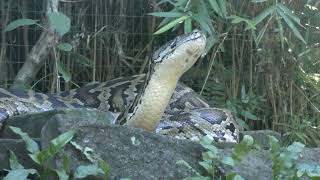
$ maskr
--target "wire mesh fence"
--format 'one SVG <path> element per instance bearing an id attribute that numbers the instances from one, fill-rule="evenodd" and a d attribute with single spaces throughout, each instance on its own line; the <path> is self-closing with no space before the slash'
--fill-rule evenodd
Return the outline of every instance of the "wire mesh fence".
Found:
<path id="1" fill-rule="evenodd" d="M 58 59 L 65 64 L 72 74 L 72 82 L 78 84 L 94 81 L 103 81 L 115 78 L 121 76 L 126 76 L 143 72 L 147 66 L 146 62 L 152 51 L 154 45 L 161 44 L 161 42 L 154 41 L 152 34 L 156 28 L 156 18 L 146 15 L 153 9 L 154 1 L 142 0 L 137 1 L 127 0 L 111 1 L 99 0 L 92 1 L 86 0 L 82 1 L 61 1 L 59 11 L 67 15 L 71 20 L 72 25 L 71 30 L 61 41 L 71 43 L 73 47 L 72 53 L 58 52 Z M 9 0 L 1 2 L 1 22 L 0 31 L 3 32 L 1 36 L 2 68 L 6 71 L 1 74 L 1 84 L 7 88 L 12 82 L 15 76 L 27 57 L 30 50 L 35 44 L 44 29 L 38 26 L 25 26 L 9 32 L 3 31 L 5 25 L 16 19 L 26 18 L 38 20 L 39 24 L 46 24 L 46 1 L 28 1 L 22 0 L 14 1 Z M 54 67 L 54 56 L 51 52 L 46 59 L 46 63 L 38 75 L 35 88 L 43 90 L 50 90 L 55 78 Z M 83 64 L 88 61 L 92 63 L 90 67 Z M 166 36 L 162 36 L 160 41 L 166 41 Z"/>

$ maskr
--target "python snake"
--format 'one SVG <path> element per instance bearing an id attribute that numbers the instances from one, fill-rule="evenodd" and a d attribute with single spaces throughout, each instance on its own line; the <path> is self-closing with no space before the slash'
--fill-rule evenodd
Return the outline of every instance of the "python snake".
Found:
<path id="1" fill-rule="evenodd" d="M 199 140 L 202 136 L 207 135 L 216 141 L 233 142 L 237 142 L 239 138 L 239 129 L 232 115 L 228 110 L 222 109 L 212 108 L 189 88 L 177 82 L 181 75 L 189 69 L 197 60 L 202 55 L 205 48 L 206 40 L 204 34 L 197 30 L 191 33 L 177 37 L 160 48 L 154 53 L 150 62 L 149 71 L 147 75 L 138 75 L 126 78 L 120 78 L 102 83 L 95 83 L 57 95 L 48 95 L 31 91 L 24 92 L 16 91 L 11 92 L 4 89 L 0 89 L 0 124 L 10 116 L 26 113 L 47 111 L 58 108 L 78 108 L 82 107 L 97 108 L 98 110 L 114 112 L 116 116 L 115 123 L 141 128 L 150 131 L 183 139 Z M 119 118 L 118 114 L 123 114 L 127 112 L 123 118 Z"/>

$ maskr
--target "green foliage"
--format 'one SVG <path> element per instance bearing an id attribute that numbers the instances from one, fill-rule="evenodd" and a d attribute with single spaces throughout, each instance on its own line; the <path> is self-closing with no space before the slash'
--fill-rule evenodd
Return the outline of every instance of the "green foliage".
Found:
<path id="1" fill-rule="evenodd" d="M 239 123 L 246 129 L 262 129 L 266 128 L 285 133 L 286 143 L 298 141 L 314 146 L 319 146 L 319 109 L 320 101 L 319 97 L 320 83 L 312 78 L 319 74 L 319 50 L 318 46 L 319 39 L 314 31 L 318 31 L 320 14 L 316 9 L 317 3 L 313 1 L 291 1 L 285 4 L 279 1 L 256 0 L 240 3 L 240 1 L 214 0 L 181 0 L 175 1 L 163 0 L 158 5 L 163 5 L 163 9 L 170 8 L 167 12 L 150 13 L 163 19 L 158 28 L 166 28 L 164 32 L 170 29 L 176 30 L 183 25 L 185 33 L 196 27 L 201 29 L 208 34 L 208 49 L 207 56 L 197 68 L 192 76 L 192 80 L 188 79 L 194 87 L 200 87 L 204 77 L 206 77 L 200 92 L 210 101 L 212 106 L 226 107 L 234 112 Z M 168 24 L 183 16 L 189 16 L 184 21 L 176 22 L 168 28 Z M 213 51 L 209 51 L 214 44 L 218 44 Z M 194 77 L 200 82 L 195 82 Z M 293 87 L 288 92 L 289 86 Z M 243 91 L 245 88 L 248 92 Z"/>
<path id="2" fill-rule="evenodd" d="M 282 18 L 297 38 L 301 40 L 305 45 L 307 43 L 306 42 L 299 31 L 296 25 L 297 25 L 301 26 L 299 17 L 292 13 L 292 10 L 289 9 L 280 2 L 276 2 L 275 4 L 267 8 L 254 18 L 253 23 L 254 21 L 254 25 L 257 25 L 262 22 L 268 17 L 269 17 L 268 21 L 258 34 L 255 39 L 257 46 L 260 42 L 265 33 L 268 26 L 269 26 L 272 19 L 275 18 L 277 21 L 278 26 L 279 30 L 279 34 L 281 41 L 282 47 L 284 47 L 284 38 L 283 28 L 281 20 Z"/>
<path id="3" fill-rule="evenodd" d="M 69 43 L 62 43 L 58 44 L 57 48 L 63 51 L 71 51 L 72 49 L 72 45 Z"/>
<path id="4" fill-rule="evenodd" d="M 11 31 L 17 28 L 22 26 L 33 25 L 37 24 L 37 21 L 30 19 L 20 19 L 13 21 L 6 26 L 4 30 L 6 32 Z"/>
<path id="5" fill-rule="evenodd" d="M 271 156 L 272 162 L 273 178 L 276 179 L 299 179 L 303 177 L 304 176 L 306 176 L 312 179 L 319 178 L 320 178 L 320 164 L 312 163 L 314 162 L 303 163 L 299 163 L 298 161 L 299 157 L 305 146 L 305 145 L 299 142 L 294 142 L 283 151 L 280 148 L 279 142 L 275 137 L 269 136 L 269 140 L 271 149 Z"/>
<path id="6" fill-rule="evenodd" d="M 16 134 L 20 136 L 24 141 L 26 145 L 27 150 L 31 153 L 33 154 L 39 152 L 39 148 L 37 143 L 29 137 L 27 133 L 23 132 L 22 131 L 20 128 L 10 126 L 9 128 Z"/>
<path id="7" fill-rule="evenodd" d="M 66 64 L 64 64 L 59 61 L 57 64 L 58 71 L 62 76 L 65 81 L 68 82 L 71 80 L 71 74 L 70 72 L 65 65 Z"/>
<path id="8" fill-rule="evenodd" d="M 26 169 L 19 163 L 17 158 L 14 153 L 10 151 L 10 166 L 11 170 L 8 170 L 8 174 L 3 178 L 6 180 L 27 179 L 30 174 L 41 179 L 45 179 L 57 177 L 61 180 L 67 180 L 71 177 L 80 178 L 85 178 L 88 176 L 94 176 L 103 175 L 106 179 L 108 176 L 110 168 L 108 164 L 101 159 L 98 164 L 93 164 L 86 166 L 79 166 L 74 174 L 71 174 L 69 160 L 67 156 L 63 156 L 63 167 L 56 169 L 52 169 L 50 166 L 50 161 L 53 160 L 56 155 L 60 155 L 65 145 L 71 141 L 76 132 L 75 130 L 71 130 L 66 132 L 51 140 L 49 146 L 45 149 L 40 150 L 36 142 L 29 137 L 26 132 L 22 132 L 20 128 L 12 127 L 8 127 L 15 133 L 19 135 L 23 139 L 26 144 L 27 149 L 32 160 L 39 165 L 40 169 L 39 170 L 31 169 Z"/>
<path id="9" fill-rule="evenodd" d="M 61 37 L 63 36 L 70 31 L 71 25 L 71 21 L 69 17 L 60 12 L 52 12 L 54 13 L 49 13 L 48 16 L 50 27 L 51 30 L 57 32 Z M 5 31 L 6 32 L 13 30 L 21 26 L 32 25 L 37 25 L 41 27 L 43 27 L 43 25 L 37 24 L 37 20 L 27 19 L 19 19 L 12 22 L 6 26 Z M 64 82 L 69 82 L 71 79 L 71 74 L 70 72 L 63 63 L 59 61 L 58 63 L 57 61 L 57 68 L 58 72 L 62 75 L 62 78 L 66 81 Z M 62 51 L 69 52 L 72 50 L 72 45 L 69 43 L 61 43 L 57 45 L 57 48 Z M 25 85 L 21 84 L 21 88 L 28 89 Z M 89 64 L 82 59 L 84 59 L 83 57 L 80 61 Z"/>
<path id="10" fill-rule="evenodd" d="M 228 4 L 223 0 L 211 0 L 207 1 L 201 0 L 180 0 L 176 2 L 171 1 L 167 0 L 159 3 L 160 4 L 167 2 L 175 6 L 171 11 L 167 12 L 157 12 L 149 13 L 149 15 L 160 17 L 165 17 L 162 21 L 159 26 L 160 28 L 153 34 L 160 34 L 166 32 L 171 29 L 177 29 L 182 23 L 184 26 L 184 30 L 186 33 L 191 32 L 194 23 L 199 25 L 200 29 L 201 29 L 208 34 L 208 38 L 209 40 L 207 46 L 207 50 L 211 49 L 215 42 L 216 36 L 216 31 L 213 25 L 216 18 L 226 19 L 228 15 Z"/>
<path id="11" fill-rule="evenodd" d="M 88 176 L 94 175 L 95 176 L 100 174 L 104 174 L 104 171 L 101 170 L 98 165 L 95 164 L 95 165 L 80 166 L 76 169 L 74 177 L 77 178 L 84 178 Z"/>
<path id="12" fill-rule="evenodd" d="M 253 148 L 259 148 L 254 142 L 253 138 L 251 136 L 245 135 L 240 143 L 236 144 L 232 150 L 231 157 L 223 153 L 223 150 L 219 149 L 212 144 L 213 142 L 209 137 L 203 137 L 199 143 L 205 148 L 205 152 L 202 153 L 202 159 L 204 160 L 198 163 L 206 170 L 206 175 L 203 175 L 198 172 L 187 163 L 183 160 L 178 161 L 177 164 L 181 165 L 194 172 L 198 176 L 184 178 L 184 180 L 200 180 L 221 179 L 224 174 L 219 174 L 219 168 L 225 166 L 229 167 L 228 173 L 226 174 L 224 178 L 228 180 L 242 180 L 243 178 L 239 175 L 237 173 L 233 172 L 233 168 L 241 162 L 249 153 Z M 269 136 L 270 152 L 272 164 L 272 171 L 273 179 L 300 179 L 303 177 L 308 177 L 312 179 L 316 179 L 320 178 L 320 166 L 319 162 L 300 162 L 298 161 L 305 146 L 305 145 L 299 142 L 295 142 L 293 143 L 285 149 L 281 148 L 279 141 L 273 136 Z"/>
<path id="13" fill-rule="evenodd" d="M 60 13 L 55 12 L 53 13 L 48 14 L 48 16 L 50 23 L 50 27 L 57 32 L 62 36 L 68 32 L 69 32 L 71 26 L 71 22 L 70 18 L 65 15 L 64 14 L 59 12 Z"/>
<path id="14" fill-rule="evenodd" d="M 223 166 L 227 166 L 233 169 L 251 150 L 253 148 L 254 142 L 252 137 L 246 135 L 240 143 L 236 144 L 232 151 L 231 156 L 224 154 L 222 150 L 214 146 L 213 140 L 206 136 L 201 139 L 200 144 L 207 150 L 202 153 L 202 159 L 204 160 L 198 163 L 207 171 L 208 176 L 203 176 L 198 172 L 191 167 L 188 163 L 182 160 L 178 161 L 177 164 L 185 166 L 188 169 L 193 171 L 197 176 L 195 177 L 188 177 L 184 180 L 206 180 L 218 178 L 221 178 L 221 174 L 219 174 L 219 167 Z M 227 179 L 242 179 L 242 177 L 235 173 L 232 170 L 226 175 Z"/>
<path id="15" fill-rule="evenodd" d="M 320 144 L 320 131 L 319 127 L 315 127 L 311 122 L 314 120 L 311 120 L 303 118 L 302 120 L 298 117 L 293 117 L 292 121 L 289 126 L 286 126 L 286 131 L 284 134 L 284 139 L 283 143 L 284 145 L 288 145 L 295 141 L 298 141 L 311 146 L 316 146 Z"/>
<path id="16" fill-rule="evenodd" d="M 257 113 L 267 109 L 261 109 L 261 103 L 262 105 L 265 101 L 266 100 L 262 97 L 253 95 L 246 94 L 243 89 L 242 92 L 241 99 L 234 98 L 230 98 L 226 103 L 226 107 L 230 110 L 232 111 L 240 125 L 247 130 L 251 128 L 245 123 L 247 119 L 248 120 L 255 121 L 260 119 L 254 114 L 251 112 L 255 112 Z"/>

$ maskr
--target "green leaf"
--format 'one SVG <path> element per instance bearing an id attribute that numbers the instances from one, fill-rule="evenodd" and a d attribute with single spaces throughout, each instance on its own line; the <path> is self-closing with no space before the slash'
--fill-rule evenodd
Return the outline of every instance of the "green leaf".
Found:
<path id="1" fill-rule="evenodd" d="M 288 16 L 294 21 L 298 24 L 301 25 L 300 22 L 300 18 L 291 12 L 293 11 L 289 9 L 281 3 L 277 3 L 277 7 L 280 9 Z"/>
<path id="2" fill-rule="evenodd" d="M 163 33 L 174 27 L 178 24 L 183 22 L 185 20 L 189 18 L 189 16 L 183 16 L 181 17 L 176 19 L 172 21 L 165 25 L 154 33 L 155 35 Z"/>
<path id="3" fill-rule="evenodd" d="M 35 154 L 28 155 L 33 159 L 33 161 L 40 165 L 43 165 L 44 162 L 52 158 L 57 153 L 62 150 L 65 145 L 72 140 L 73 137 L 76 132 L 75 130 L 70 130 L 60 135 L 51 141 L 48 147 L 45 149 Z"/>
<path id="4" fill-rule="evenodd" d="M 4 30 L 6 32 L 10 31 L 22 26 L 31 25 L 37 24 L 37 21 L 30 19 L 19 19 L 14 21 L 13 21 L 6 26 Z"/>
<path id="5" fill-rule="evenodd" d="M 10 150 L 9 149 L 10 154 L 10 158 L 9 160 L 10 164 L 10 168 L 11 170 L 20 169 L 24 169 L 24 167 L 18 162 L 17 158 L 14 153 Z"/>
<path id="6" fill-rule="evenodd" d="M 199 166 L 200 164 L 208 173 L 212 173 L 213 171 L 213 167 L 211 162 L 206 161 L 203 161 L 199 162 Z"/>
<path id="7" fill-rule="evenodd" d="M 58 44 L 57 48 L 63 51 L 71 51 L 72 49 L 72 45 L 69 43 L 62 43 Z"/>
<path id="8" fill-rule="evenodd" d="M 278 15 L 276 19 L 278 24 L 279 33 L 281 44 L 282 49 L 284 49 L 284 40 L 285 40 L 283 27 L 280 19 Z"/>
<path id="9" fill-rule="evenodd" d="M 276 7 L 277 6 L 272 6 L 268 8 L 267 8 L 264 10 L 258 15 L 253 19 L 254 25 L 256 25 L 260 23 L 262 21 L 268 16 L 270 15 L 275 11 Z"/>
<path id="10" fill-rule="evenodd" d="M 202 145 L 203 147 L 207 149 L 211 152 L 216 155 L 218 154 L 218 149 L 213 145 Z"/>
<path id="11" fill-rule="evenodd" d="M 248 135 L 245 135 L 240 143 L 236 144 L 234 148 L 232 153 L 232 157 L 235 161 L 240 162 L 251 150 L 253 146 L 254 142 L 254 141 L 252 137 Z"/>
<path id="12" fill-rule="evenodd" d="M 250 19 L 243 18 L 235 15 L 230 16 L 228 17 L 233 19 L 231 23 L 236 24 L 241 23 L 239 22 L 243 22 L 247 24 L 247 26 L 246 30 L 249 29 L 256 29 L 255 24 L 255 22 L 250 20 Z"/>
<path id="13" fill-rule="evenodd" d="M 58 176 L 59 178 L 59 180 L 68 180 L 69 179 L 69 175 L 67 173 L 65 169 L 61 169 L 57 170 L 54 170 Z"/>
<path id="14" fill-rule="evenodd" d="M 221 17 L 223 18 L 224 16 L 224 14 L 222 14 L 221 10 L 216 0 L 209 0 L 209 2 L 211 6 L 211 7 L 214 11 L 216 13 Z"/>
<path id="15" fill-rule="evenodd" d="M 271 150 L 271 154 L 275 154 L 281 151 L 280 150 L 279 140 L 273 136 L 269 136 L 269 142 Z"/>
<path id="16" fill-rule="evenodd" d="M 185 20 L 184 25 L 184 31 L 185 33 L 189 33 L 192 32 L 192 22 L 190 18 L 189 18 Z"/>
<path id="17" fill-rule="evenodd" d="M 19 128 L 11 126 L 8 127 L 14 132 L 14 133 L 19 135 L 22 138 L 26 145 L 27 150 L 31 153 L 34 154 L 38 152 L 39 152 L 39 148 L 37 143 L 29 137 L 27 133 L 24 132 Z"/>
<path id="18" fill-rule="evenodd" d="M 203 146 L 207 145 L 211 145 L 213 141 L 212 139 L 207 136 L 203 136 L 200 140 L 200 142 L 199 143 Z"/>
<path id="19" fill-rule="evenodd" d="M 243 110 L 239 112 L 241 113 L 240 114 L 246 118 L 249 119 L 254 120 L 258 120 L 257 116 L 254 115 L 248 111 L 244 110 Z"/>
<path id="20" fill-rule="evenodd" d="M 82 65 L 90 67 L 93 67 L 94 63 L 93 65 L 93 60 L 86 57 L 86 56 L 76 53 L 71 53 L 76 56 L 77 56 L 76 59 L 76 61 Z"/>
<path id="21" fill-rule="evenodd" d="M 64 64 L 59 61 L 57 64 L 58 65 L 57 69 L 58 67 L 58 72 L 63 76 L 61 77 L 65 80 L 63 81 L 69 82 L 71 79 L 71 74 L 70 72 Z"/>
<path id="22" fill-rule="evenodd" d="M 226 0 L 217 0 L 217 2 L 219 5 L 219 6 L 224 18 L 227 17 L 227 9 Z"/>
<path id="23" fill-rule="evenodd" d="M 202 16 L 198 14 L 196 14 L 192 16 L 193 19 L 200 24 L 201 29 L 202 29 L 209 33 L 209 34 L 213 34 L 213 27 L 210 21 L 211 20 L 206 17 Z"/>
<path id="24" fill-rule="evenodd" d="M 30 174 L 36 174 L 37 172 L 36 170 L 32 169 L 17 169 L 9 171 L 9 173 L 2 179 L 5 180 L 27 180 L 27 176 Z"/>
<path id="25" fill-rule="evenodd" d="M 58 151 L 62 149 L 67 143 L 71 141 L 76 132 L 76 130 L 72 129 L 60 135 L 54 139 L 50 142 Z"/>
<path id="26" fill-rule="evenodd" d="M 233 172 L 229 173 L 228 173 L 226 177 L 226 180 L 244 180 L 241 176 Z"/>
<path id="27" fill-rule="evenodd" d="M 102 175 L 105 173 L 100 169 L 98 165 L 94 164 L 92 165 L 80 166 L 76 169 L 74 177 L 77 178 L 84 178 L 91 175 L 95 176 Z"/>
<path id="28" fill-rule="evenodd" d="M 235 162 L 233 158 L 228 156 L 223 156 L 223 158 L 219 161 L 226 165 L 228 165 L 232 167 L 236 166 L 235 165 Z"/>
<path id="29" fill-rule="evenodd" d="M 101 159 L 100 161 L 99 159 L 99 167 L 103 170 L 105 178 L 106 176 L 106 179 L 109 175 L 110 169 L 109 163 L 108 165 L 105 161 Z"/>
<path id="30" fill-rule="evenodd" d="M 265 25 L 260 31 L 258 35 L 255 39 L 257 46 L 258 46 L 266 31 L 269 23 L 269 20 Z"/>
<path id="31" fill-rule="evenodd" d="M 295 153 L 301 153 L 303 150 L 305 146 L 305 145 L 299 142 L 295 142 L 293 143 L 289 146 L 288 146 L 287 150 L 290 152 Z"/>
<path id="32" fill-rule="evenodd" d="M 289 27 L 293 32 L 297 38 L 301 40 L 304 44 L 307 44 L 303 37 L 302 36 L 297 28 L 291 20 L 281 9 L 277 8 L 277 13 L 282 17 Z"/>
<path id="33" fill-rule="evenodd" d="M 175 12 L 169 11 L 171 12 L 158 12 L 148 13 L 148 15 L 150 15 L 160 17 L 180 17 L 184 15 L 184 14 L 179 12 Z"/>
<path id="34" fill-rule="evenodd" d="M 69 32 L 71 26 L 71 22 L 70 18 L 62 13 L 53 12 L 53 13 L 48 14 L 49 19 L 50 23 L 50 27 L 62 36 L 68 32 Z"/>

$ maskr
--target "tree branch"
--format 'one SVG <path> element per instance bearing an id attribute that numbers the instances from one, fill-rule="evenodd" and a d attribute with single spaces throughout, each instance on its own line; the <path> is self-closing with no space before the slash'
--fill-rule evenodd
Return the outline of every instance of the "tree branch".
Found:
<path id="1" fill-rule="evenodd" d="M 32 82 L 33 82 L 37 74 L 45 62 L 45 60 L 49 53 L 51 48 L 55 46 L 58 42 L 61 37 L 50 28 L 47 28 L 50 30 L 44 30 L 40 36 L 40 37 L 29 53 L 24 64 L 20 70 L 15 78 L 14 83 L 11 88 L 13 89 L 30 87 Z M 54 12 L 58 12 L 58 10 L 59 0 L 48 0 L 47 3 L 47 15 L 50 13 Z"/>

